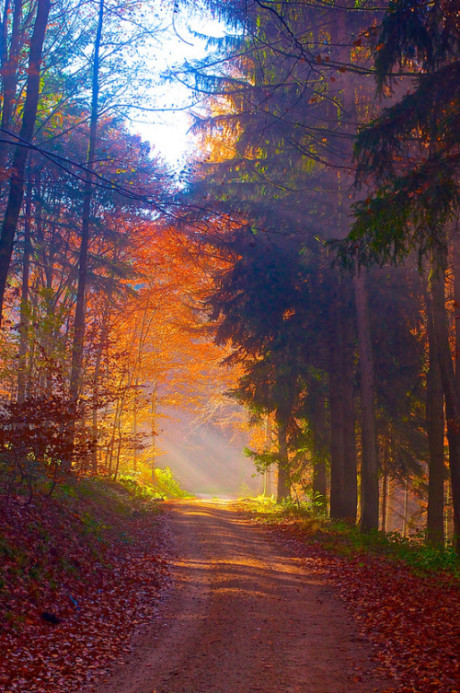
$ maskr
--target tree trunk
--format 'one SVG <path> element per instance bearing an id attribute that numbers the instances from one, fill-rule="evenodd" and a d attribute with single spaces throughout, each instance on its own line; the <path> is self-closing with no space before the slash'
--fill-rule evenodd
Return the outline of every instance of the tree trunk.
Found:
<path id="1" fill-rule="evenodd" d="M 85 182 L 83 196 L 81 239 L 78 264 L 78 281 L 75 314 L 69 394 L 70 405 L 75 415 L 81 387 L 85 330 L 86 291 L 88 268 L 88 257 L 90 230 L 90 222 L 92 187 L 92 171 L 96 147 L 98 112 L 99 80 L 99 56 L 102 31 L 104 8 L 104 0 L 99 0 L 99 7 L 98 22 L 94 47 L 92 86 L 92 96 L 89 139 L 86 164 Z M 68 455 L 63 464 L 65 469 L 70 470 L 72 464 L 75 430 L 75 418 L 69 427 L 68 436 Z"/>
<path id="2" fill-rule="evenodd" d="M 36 118 L 40 87 L 40 71 L 44 38 L 46 31 L 50 6 L 50 0 L 37 0 L 37 12 L 30 47 L 26 97 L 24 105 L 21 129 L 19 134 L 20 146 L 16 146 L 13 157 L 12 170 L 10 181 L 9 194 L 4 217 L 0 239 L 0 325 L 2 317 L 4 298 L 18 220 L 24 193 L 24 172 L 29 150 L 24 144 L 32 141 Z"/>
<path id="3" fill-rule="evenodd" d="M 6 167 L 8 156 L 8 151 L 16 142 L 15 138 L 8 135 L 12 125 L 14 108 L 17 98 L 18 73 L 20 52 L 20 40 L 23 0 L 14 0 L 10 45 L 8 52 L 8 28 L 10 8 L 10 3 L 6 0 L 1 28 L 1 47 L 0 54 L 1 66 L 0 71 L 2 82 L 2 96 L 1 139 L 6 141 L 0 142 L 0 173 Z"/>
<path id="4" fill-rule="evenodd" d="M 158 435 L 157 426 L 157 412 L 156 389 L 156 384 L 154 381 L 151 397 L 151 441 L 152 439 L 151 448 L 151 460 L 152 478 L 153 477 L 156 459 L 156 436 Z"/>
<path id="5" fill-rule="evenodd" d="M 426 299 L 427 327 L 429 356 L 429 364 L 427 378 L 426 407 L 426 420 L 429 451 L 429 474 L 427 520 L 427 538 L 430 543 L 437 545 L 444 545 L 444 432 L 445 428 L 444 413 L 444 400 L 440 366 L 433 320 L 433 309 L 431 297 L 427 294 Z"/>
<path id="6" fill-rule="evenodd" d="M 456 387 L 456 378 L 450 348 L 448 322 L 445 301 L 444 274 L 434 277 L 432 283 L 433 320 L 439 359 L 441 375 L 445 399 L 446 412 L 447 434 L 449 449 L 449 463 L 454 514 L 454 532 L 457 549 L 460 549 L 460 418 L 459 394 Z"/>
<path id="7" fill-rule="evenodd" d="M 29 296 L 30 257 L 31 253 L 31 216 L 32 194 L 32 181 L 30 175 L 27 190 L 24 229 L 24 240 L 21 296 L 19 334 L 18 363 L 17 404 L 23 404 L 25 400 L 26 385 L 27 353 L 29 338 L 30 313 Z"/>
<path id="8" fill-rule="evenodd" d="M 138 439 L 137 441 L 138 433 L 138 398 L 139 380 L 137 375 L 136 375 L 134 387 L 133 406 L 133 443 L 132 447 L 133 455 L 133 470 L 135 474 L 137 472 L 138 454 Z"/>
<path id="9" fill-rule="evenodd" d="M 382 493 L 381 500 L 382 498 L 381 507 L 381 531 L 386 533 L 386 524 L 388 501 L 388 478 L 387 461 L 386 459 L 383 467 L 382 482 Z"/>
<path id="10" fill-rule="evenodd" d="M 356 520 L 357 502 L 357 475 L 354 408 L 353 361 L 353 331 L 350 316 L 350 306 L 336 295 L 332 299 L 333 304 L 330 316 L 329 371 L 329 391 L 331 438 L 331 472 L 330 513 L 332 518 L 345 520 L 354 524 Z M 341 290 L 342 295 L 344 290 L 342 285 Z"/>
<path id="11" fill-rule="evenodd" d="M 362 438 L 361 487 L 361 511 L 360 526 L 363 531 L 378 529 L 379 511 L 378 460 L 376 438 L 375 409 L 374 374 L 366 289 L 364 274 L 364 270 L 359 270 L 354 277 L 358 340 L 360 376 Z"/>
<path id="12" fill-rule="evenodd" d="M 279 501 L 283 499 L 290 498 L 290 477 L 288 467 L 287 431 L 287 426 L 285 422 L 278 419 L 277 422 L 278 444 L 278 455 L 279 453 L 278 469 L 277 500 Z"/>
<path id="13" fill-rule="evenodd" d="M 321 393 L 315 400 L 311 415 L 311 424 L 314 438 L 313 445 L 313 457 L 312 462 L 313 466 L 312 485 L 313 497 L 317 506 L 325 510 L 327 506 L 327 483 L 326 464 L 328 444 L 327 444 L 328 434 L 326 416 L 326 404 L 324 395 Z"/>
<path id="14" fill-rule="evenodd" d="M 90 220 L 92 189 L 92 171 L 96 146 L 98 114 L 99 80 L 99 57 L 102 32 L 104 9 L 104 0 L 99 0 L 99 7 L 98 22 L 94 47 L 92 86 L 92 95 L 89 140 L 86 164 L 85 185 L 84 184 L 81 236 L 78 269 L 78 283 L 74 327 L 74 334 L 72 352 L 72 362 L 69 393 L 71 403 L 76 404 L 81 384 L 81 380 L 85 327 L 85 301 L 88 267 L 88 256 L 90 229 Z"/>
<path id="15" fill-rule="evenodd" d="M 329 378 L 330 435 L 330 462 L 331 468 L 330 491 L 330 516 L 334 519 L 345 519 L 345 513 L 343 496 L 344 490 L 345 465 L 344 436 L 344 403 L 342 349 L 342 338 L 339 321 L 338 299 L 336 294 L 332 299 L 331 312 L 329 318 L 330 323 L 328 364 Z"/>
<path id="16" fill-rule="evenodd" d="M 356 524 L 357 508 L 357 467 L 354 396 L 354 345 L 353 340 L 354 334 L 351 306 L 347 305 L 347 309 L 342 314 L 341 324 L 342 334 L 342 380 L 343 402 L 343 435 L 344 459 L 343 515 L 346 521 L 352 524 Z"/>

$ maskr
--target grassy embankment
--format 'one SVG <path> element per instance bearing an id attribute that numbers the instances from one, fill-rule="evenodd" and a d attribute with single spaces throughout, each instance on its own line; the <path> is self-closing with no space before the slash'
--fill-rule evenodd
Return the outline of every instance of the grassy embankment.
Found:
<path id="1" fill-rule="evenodd" d="M 392 561 L 405 562 L 417 575 L 451 577 L 454 582 L 460 580 L 460 564 L 459 557 L 452 546 L 440 547 L 431 545 L 425 541 L 422 535 L 403 537 L 398 532 L 386 533 L 379 531 L 363 533 L 356 527 L 344 523 L 332 521 L 319 514 L 308 505 L 292 503 L 278 504 L 269 498 L 260 497 L 255 499 L 247 499 L 239 502 L 240 509 L 251 514 L 255 522 L 288 532 L 309 543 L 317 544 L 333 554 L 341 557 L 380 556 Z"/>

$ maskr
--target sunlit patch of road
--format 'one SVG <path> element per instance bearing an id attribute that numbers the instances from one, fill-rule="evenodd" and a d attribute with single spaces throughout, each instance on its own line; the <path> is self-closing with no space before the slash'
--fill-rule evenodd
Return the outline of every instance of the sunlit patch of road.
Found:
<path id="1" fill-rule="evenodd" d="M 368 693 L 390 689 L 387 683 L 374 676 L 369 647 L 347 615 L 342 604 L 334 598 L 330 584 L 291 550 L 251 523 L 235 510 L 231 497 L 210 498 L 175 501 L 170 504 L 170 530 L 175 546 L 171 562 L 172 588 L 159 613 L 157 621 L 136 648 L 133 658 L 112 677 L 97 693 L 281 693 Z"/>
<path id="2" fill-rule="evenodd" d="M 196 494 L 196 500 L 200 502 L 215 504 L 222 505 L 228 504 L 238 499 L 237 495 L 221 495 L 217 497 L 211 494 Z"/>

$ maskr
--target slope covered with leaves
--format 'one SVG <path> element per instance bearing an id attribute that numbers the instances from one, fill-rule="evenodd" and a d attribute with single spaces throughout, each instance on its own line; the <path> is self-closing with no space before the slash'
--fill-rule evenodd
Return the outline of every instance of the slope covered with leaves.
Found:
<path id="1" fill-rule="evenodd" d="M 139 487 L 92 480 L 83 480 L 60 487 L 55 496 L 48 498 L 37 493 L 29 504 L 19 499 L 2 506 L 2 526 L 0 537 L 0 691 L 78 691 L 82 684 L 104 675 L 114 660 L 123 656 L 130 650 L 130 639 L 136 629 L 151 620 L 166 577 L 161 516 L 158 502 L 139 492 Z"/>

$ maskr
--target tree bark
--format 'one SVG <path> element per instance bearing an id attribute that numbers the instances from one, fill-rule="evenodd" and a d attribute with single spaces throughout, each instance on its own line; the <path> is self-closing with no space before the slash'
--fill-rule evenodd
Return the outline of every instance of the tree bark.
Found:
<path id="1" fill-rule="evenodd" d="M 311 415 L 311 424 L 314 438 L 313 445 L 313 459 L 312 488 L 314 500 L 318 507 L 326 510 L 327 504 L 327 485 L 326 462 L 329 447 L 327 442 L 329 433 L 327 428 L 326 413 L 326 404 L 324 395 L 321 393 L 315 400 Z"/>
<path id="2" fill-rule="evenodd" d="M 331 309 L 329 317 L 330 326 L 328 363 L 329 379 L 330 434 L 330 464 L 331 468 L 330 491 L 330 516 L 334 519 L 344 519 L 345 515 L 343 496 L 344 490 L 345 465 L 344 456 L 344 403 L 342 357 L 342 336 L 339 324 L 338 297 L 336 292 L 331 301 Z"/>
<path id="3" fill-rule="evenodd" d="M 338 345 L 331 348 L 329 367 L 329 397 L 330 419 L 330 465 L 331 469 L 330 480 L 330 516 L 334 519 L 344 519 L 344 505 L 343 501 L 344 479 L 344 433 L 343 410 L 343 392 L 340 368 L 340 359 L 337 358 L 339 349 Z"/>
<path id="4" fill-rule="evenodd" d="M 1 27 L 1 45 L 0 56 L 1 64 L 0 71 L 2 82 L 2 115 L 1 119 L 2 139 L 9 141 L 0 142 L 0 175 L 6 166 L 9 148 L 17 142 L 7 135 L 11 129 L 18 82 L 18 72 L 20 52 L 20 35 L 23 4 L 22 0 L 14 0 L 10 45 L 8 51 L 8 31 L 10 4 L 8 0 L 5 4 Z M 0 176 L 0 190 L 2 185 Z"/>
<path id="5" fill-rule="evenodd" d="M 457 390 L 455 372 L 450 347 L 448 323 L 445 301 L 445 278 L 443 274 L 432 279 L 433 321 L 438 352 L 441 375 L 445 399 L 447 431 L 447 435 L 449 447 L 449 463 L 454 514 L 454 532 L 457 549 L 460 549 L 460 399 Z"/>
<path id="6" fill-rule="evenodd" d="M 388 478 L 387 460 L 385 459 L 383 467 L 382 482 L 381 510 L 381 528 L 382 532 L 386 532 L 387 524 L 386 524 L 388 501 Z"/>
<path id="7" fill-rule="evenodd" d="M 18 358 L 18 369 L 17 400 L 18 404 L 23 404 L 25 400 L 26 386 L 27 354 L 29 339 L 30 311 L 29 300 L 29 286 L 30 266 L 31 244 L 31 217 L 32 195 L 32 186 L 31 173 L 29 178 L 26 198 L 24 228 L 24 242 L 22 272 L 21 302 L 20 307 L 19 339 Z"/>
<path id="8" fill-rule="evenodd" d="M 330 513 L 332 518 L 345 520 L 352 523 L 356 523 L 357 501 L 357 473 L 354 412 L 353 361 L 353 332 L 351 323 L 349 306 L 334 295 L 330 318 L 329 369 L 329 394 L 331 434 L 331 472 Z"/>
<path id="9" fill-rule="evenodd" d="M 367 300 L 367 293 L 363 269 L 354 276 L 357 324 L 360 378 L 362 441 L 361 486 L 361 511 L 360 526 L 363 531 L 378 529 L 379 513 L 378 459 L 376 437 L 375 408 L 374 373 Z"/>
<path id="10" fill-rule="evenodd" d="M 94 49 L 92 81 L 92 94 L 89 139 L 86 162 L 85 185 L 84 184 L 81 234 L 81 238 L 78 263 L 78 281 L 74 323 L 69 394 L 70 405 L 74 413 L 74 418 L 68 429 L 68 455 L 63 461 L 63 466 L 68 472 L 71 468 L 74 451 L 75 428 L 78 398 L 80 394 L 82 377 L 85 330 L 86 292 L 88 269 L 88 258 L 90 231 L 91 200 L 93 183 L 92 178 L 92 171 L 96 147 L 98 114 L 99 80 L 99 56 L 103 22 L 104 8 L 104 0 L 99 0 L 99 10 Z"/>
<path id="11" fill-rule="evenodd" d="M 99 86 L 99 58 L 104 12 L 104 0 L 99 0 L 99 13 L 94 48 L 92 87 L 92 96 L 89 139 L 83 199 L 82 222 L 78 269 L 78 282 L 74 326 L 74 334 L 72 352 L 72 361 L 69 393 L 71 403 L 75 405 L 78 399 L 81 383 L 85 327 L 85 299 L 88 269 L 88 256 L 90 229 L 90 220 L 92 189 L 92 171 L 96 146 L 97 134 Z"/>
<path id="12" fill-rule="evenodd" d="M 351 307 L 347 305 L 347 310 L 342 313 L 341 325 L 342 333 L 342 365 L 343 417 L 344 475 L 343 500 L 343 512 L 345 520 L 352 524 L 356 524 L 357 510 L 357 465 L 354 396 L 354 345 L 353 341 L 354 331 L 351 317 L 352 313 Z"/>
<path id="13" fill-rule="evenodd" d="M 439 358 L 433 319 L 433 308 L 431 296 L 426 295 L 427 328 L 429 357 L 427 380 L 426 405 L 426 419 L 429 450 L 429 474 L 427 520 L 427 538 L 430 543 L 437 545 L 444 545 L 444 432 L 445 428 L 444 413 L 444 399 Z"/>
<path id="14" fill-rule="evenodd" d="M 290 498 L 290 479 L 288 467 L 287 428 L 286 422 L 278 420 L 277 421 L 278 447 L 278 452 L 279 456 L 278 467 L 277 500 L 279 501 L 283 499 Z"/>
<path id="15" fill-rule="evenodd" d="M 33 135 L 37 111 L 40 88 L 40 74 L 43 46 L 48 20 L 50 5 L 50 0 L 37 0 L 37 12 L 30 47 L 26 97 L 23 110 L 22 124 L 19 136 L 20 144 L 16 146 L 13 159 L 8 199 L 0 237 L 0 325 L 2 317 L 4 298 L 18 220 L 24 193 L 24 173 L 29 151 L 28 147 L 23 145 L 31 142 Z"/>

